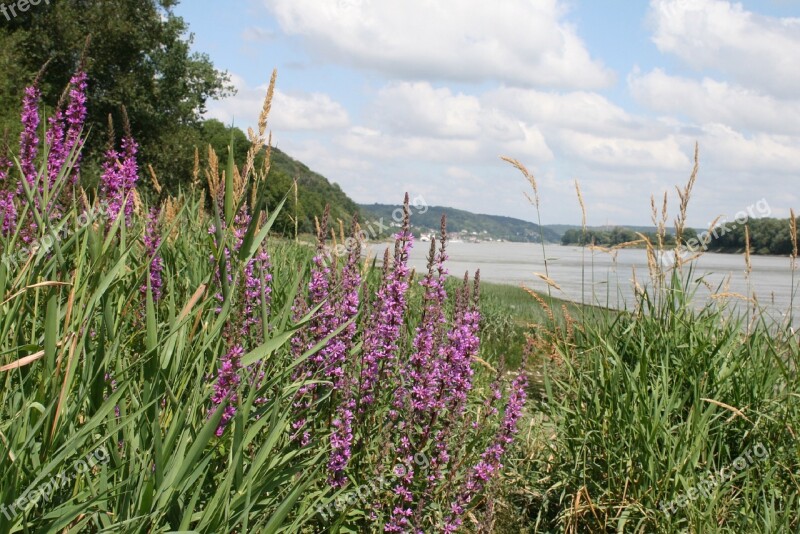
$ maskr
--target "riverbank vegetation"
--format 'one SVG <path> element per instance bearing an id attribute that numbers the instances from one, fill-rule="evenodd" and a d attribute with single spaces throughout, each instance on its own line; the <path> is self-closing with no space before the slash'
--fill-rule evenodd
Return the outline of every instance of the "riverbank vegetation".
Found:
<path id="1" fill-rule="evenodd" d="M 317 243 L 310 248 L 271 233 L 283 213 L 292 213 L 293 188 L 274 196 L 268 157 L 256 161 L 267 143 L 270 93 L 240 166 L 230 145 L 195 166 L 193 184 L 173 193 L 148 172 L 124 112 L 106 149 L 97 187 L 81 177 L 87 78 L 81 70 L 73 75 L 62 108 L 44 120 L 38 85 L 25 89 L 19 139 L 0 158 L 0 533 L 33 532 L 660 532 L 791 532 L 800 528 L 800 396 L 798 340 L 790 324 L 767 323 L 750 297 L 721 291 L 699 310 L 691 296 L 702 281 L 679 254 L 671 267 L 656 260 L 666 241 L 663 223 L 646 246 L 651 271 L 635 281 L 638 299 L 619 313 L 559 301 L 544 293 L 480 283 L 479 273 L 447 273 L 447 221 L 429 244 L 429 268 L 415 273 L 406 263 L 412 239 L 407 198 L 401 223 L 381 262 L 364 262 L 360 253 L 358 218 L 336 219 L 327 208 L 314 214 Z M 681 244 L 696 167 L 678 210 L 675 239 Z M 747 314 L 737 315 L 725 304 L 736 298 L 747 299 Z M 154 194 L 136 193 L 146 175 Z M 509 159 L 535 185 L 535 178 L 519 163 Z M 796 246 L 786 267 L 795 268 Z"/>
<path id="2" fill-rule="evenodd" d="M 749 218 L 741 222 L 719 222 L 707 232 L 701 232 L 691 229 L 684 230 L 684 242 L 692 248 L 691 253 L 701 249 L 712 252 L 744 254 L 748 239 L 751 254 L 789 256 L 793 249 L 790 220 L 762 217 L 760 218 Z M 582 229 L 568 229 L 561 238 L 562 245 L 592 245 L 604 247 L 612 247 L 639 241 L 641 246 L 645 246 L 638 232 L 622 227 L 616 227 L 610 230 Z M 675 247 L 675 236 L 670 233 L 664 233 L 663 246 Z M 641 233 L 651 242 L 657 242 L 658 238 L 656 232 Z M 701 236 L 705 241 L 700 242 Z"/>

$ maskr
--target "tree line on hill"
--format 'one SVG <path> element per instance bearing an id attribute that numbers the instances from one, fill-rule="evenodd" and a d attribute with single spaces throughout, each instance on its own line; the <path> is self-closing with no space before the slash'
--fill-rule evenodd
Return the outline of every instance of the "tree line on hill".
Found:
<path id="1" fill-rule="evenodd" d="M 581 246 L 590 245 L 594 245 L 606 247 L 611 247 L 623 244 L 637 241 L 641 239 L 637 233 L 629 228 L 621 227 L 615 227 L 607 230 L 593 229 L 583 229 L 579 228 L 566 230 L 561 239 L 562 245 L 577 245 Z M 675 236 L 670 233 L 666 233 L 663 240 L 665 246 L 674 246 L 675 242 Z M 653 243 L 658 243 L 658 237 L 656 232 L 641 232 Z M 693 233 L 690 237 L 694 237 Z"/>
<path id="2" fill-rule="evenodd" d="M 448 231 L 452 233 L 463 233 L 483 238 L 501 239 L 512 242 L 540 242 L 543 235 L 545 242 L 558 242 L 559 235 L 548 227 L 540 228 L 537 224 L 523 220 L 510 217 L 484 214 L 478 214 L 463 210 L 440 206 L 429 206 L 425 204 L 423 209 L 413 209 L 411 215 L 411 223 L 416 233 L 424 233 L 437 230 L 440 224 L 442 213 L 446 214 Z M 360 207 L 365 216 L 390 221 L 399 222 L 393 216 L 398 208 L 396 204 L 361 204 Z M 417 201 L 424 202 L 423 197 L 418 197 Z"/>
<path id="3" fill-rule="evenodd" d="M 714 252 L 733 253 L 742 253 L 746 247 L 746 227 L 748 227 L 751 253 L 766 255 L 788 255 L 793 252 L 791 227 L 790 220 L 771 218 L 753 218 L 742 224 L 726 223 L 718 225 L 709 232 L 688 228 L 684 230 L 683 241 L 698 251 L 702 249 Z M 636 232 L 624 227 L 615 227 L 607 230 L 593 229 L 567 229 L 560 240 L 563 245 L 595 245 L 610 247 L 640 239 Z M 673 234 L 667 233 L 664 240 L 665 246 L 675 246 L 675 238 Z M 643 232 L 653 244 L 659 240 L 655 232 Z"/>
<path id="4" fill-rule="evenodd" d="M 746 225 L 749 230 L 750 250 L 754 254 L 789 255 L 793 253 L 791 219 L 759 218 L 749 220 Z M 729 223 L 710 233 L 711 240 L 708 246 L 708 250 L 720 252 L 743 252 L 746 247 L 746 239 L 745 224 L 736 225 Z M 795 248 L 798 243 L 795 235 Z"/>

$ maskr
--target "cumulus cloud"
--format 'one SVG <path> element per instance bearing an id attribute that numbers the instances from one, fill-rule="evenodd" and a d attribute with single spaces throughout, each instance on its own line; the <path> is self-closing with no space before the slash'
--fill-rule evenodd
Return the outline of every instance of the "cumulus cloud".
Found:
<path id="1" fill-rule="evenodd" d="M 416 146 L 416 139 L 427 140 L 438 149 L 432 153 L 436 162 L 446 155 L 464 158 L 494 157 L 496 153 L 512 150 L 538 161 L 552 160 L 553 155 L 542 133 L 538 128 L 512 116 L 484 100 L 483 95 L 468 95 L 445 88 L 436 88 L 427 82 L 403 82 L 389 84 L 380 90 L 366 115 L 371 129 L 388 135 L 380 136 L 382 140 L 391 139 L 385 148 L 391 155 L 396 153 L 400 146 L 404 152 Z M 371 143 L 370 150 L 381 144 Z"/>
<path id="2" fill-rule="evenodd" d="M 364 146 L 364 150 L 381 152 L 393 157 L 413 149 L 418 154 L 432 154 L 437 162 L 446 157 L 477 158 L 494 158 L 498 153 L 511 154 L 532 162 L 543 163 L 556 159 L 553 146 L 557 145 L 562 158 L 621 168 L 640 166 L 647 168 L 674 168 L 689 161 L 671 136 L 674 130 L 658 122 L 634 117 L 599 94 L 581 91 L 563 93 L 504 87 L 473 95 L 455 92 L 448 88 L 436 88 L 427 82 L 404 82 L 390 84 L 379 91 L 368 115 L 369 130 L 353 130 L 348 137 L 348 147 Z M 432 152 L 424 151 L 411 140 L 428 139 L 438 149 Z"/>
<path id="3" fill-rule="evenodd" d="M 585 161 L 598 165 L 618 169 L 648 169 L 681 170 L 690 166 L 690 161 L 676 137 L 672 135 L 656 140 L 647 140 L 594 135 L 587 133 L 572 131 L 566 131 L 561 134 L 561 139 L 569 152 Z"/>
<path id="4" fill-rule="evenodd" d="M 285 93 L 276 89 L 272 111 L 273 127 L 280 130 L 324 130 L 344 128 L 349 124 L 348 114 L 342 105 L 332 99 L 329 95 L 321 93 Z"/>
<path id="5" fill-rule="evenodd" d="M 329 60 L 375 70 L 398 78 L 470 81 L 500 80 L 520 85 L 577 88 L 595 88 L 607 86 L 613 82 L 613 73 L 591 56 L 573 26 L 564 20 L 566 11 L 560 0 L 505 0 L 499 4 L 480 0 L 462 0 L 456 4 L 423 0 L 342 0 L 327 2 L 312 0 L 264 0 L 286 33 L 304 36 L 313 51 Z"/>
<path id="6" fill-rule="evenodd" d="M 480 133 L 480 121 L 481 106 L 477 97 L 460 93 L 455 94 L 448 88 L 435 88 L 427 82 L 408 83 L 404 82 L 388 85 L 380 90 L 372 106 L 374 112 L 370 114 L 388 128 L 397 133 L 416 133 L 424 130 L 433 136 L 450 137 L 474 137 Z"/>
<path id="7" fill-rule="evenodd" d="M 764 178 L 768 175 L 778 175 L 795 174 L 800 172 L 800 138 L 795 137 L 761 133 L 748 136 L 726 125 L 720 124 L 708 124 L 703 127 L 703 133 L 700 139 L 704 152 L 712 162 L 715 169 L 760 174 Z"/>
<path id="8" fill-rule="evenodd" d="M 346 150 L 365 156 L 383 160 L 410 158 L 418 159 L 422 162 L 445 162 L 472 159 L 478 154 L 480 146 L 475 139 L 459 139 L 451 138 L 445 139 L 420 135 L 395 135 L 378 130 L 362 126 L 355 126 L 337 138 L 337 143 Z"/>
<path id="9" fill-rule="evenodd" d="M 800 71 L 797 67 L 797 59 L 800 55 L 800 18 L 781 18 L 765 16 L 748 11 L 740 4 L 722 0 L 651 0 L 650 16 L 654 29 L 653 40 L 660 51 L 674 54 L 689 65 L 697 69 L 713 69 L 724 73 L 743 86 L 755 88 L 776 96 L 791 97 L 800 93 Z"/>
<path id="10" fill-rule="evenodd" d="M 274 96 L 269 122 L 271 128 L 278 131 L 312 130 L 317 131 L 328 130 L 347 127 L 349 123 L 348 113 L 342 105 L 324 93 L 286 93 L 276 88 Z M 218 119 L 227 124 L 233 122 L 246 130 L 247 125 L 254 124 L 260 113 L 268 86 L 250 87 L 242 77 L 234 74 L 230 79 L 238 91 L 235 97 L 211 103 L 209 106 L 208 117 Z"/>
<path id="11" fill-rule="evenodd" d="M 487 93 L 483 98 L 485 102 L 509 115 L 536 125 L 548 125 L 580 131 L 602 134 L 646 136 L 660 133 L 647 128 L 642 120 L 636 118 L 598 93 L 582 91 L 564 92 L 549 92 L 526 89 L 502 87 Z"/>
<path id="12" fill-rule="evenodd" d="M 660 68 L 643 75 L 634 72 L 628 80 L 631 92 L 637 100 L 651 109 L 664 113 L 683 115 L 701 123 L 720 123 L 745 130 L 789 134 L 800 134 L 800 101 L 783 101 L 755 90 L 705 77 L 700 81 L 668 75 Z"/>

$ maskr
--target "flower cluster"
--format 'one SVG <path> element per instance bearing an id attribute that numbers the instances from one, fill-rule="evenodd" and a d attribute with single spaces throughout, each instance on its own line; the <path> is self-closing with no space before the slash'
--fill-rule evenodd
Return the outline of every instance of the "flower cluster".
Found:
<path id="1" fill-rule="evenodd" d="M 147 257 L 150 258 L 150 267 L 148 272 L 149 280 L 153 298 L 156 302 L 160 300 L 162 293 L 163 281 L 161 275 L 164 267 L 163 260 L 157 252 L 161 244 L 161 237 L 158 231 L 158 226 L 159 210 L 155 207 L 150 210 L 148 217 L 143 240 Z M 147 285 L 146 283 L 141 286 L 140 290 L 142 294 L 146 294 L 147 290 Z"/>
<path id="2" fill-rule="evenodd" d="M 491 434 L 492 422 L 500 412 L 492 405 L 502 398 L 500 383 L 494 385 L 488 408 L 480 406 L 483 422 L 472 422 L 469 410 L 469 395 L 473 388 L 473 364 L 479 352 L 480 313 L 478 307 L 480 278 L 477 272 L 472 285 L 466 274 L 451 303 L 446 290 L 446 219 L 442 219 L 441 237 L 432 240 L 427 272 L 418 283 L 423 307 L 416 325 L 408 303 L 412 279 L 407 263 L 413 240 L 410 230 L 408 199 L 406 195 L 403 229 L 395 237 L 394 255 L 385 250 L 382 273 L 377 283 L 359 276 L 360 249 L 352 247 L 345 265 L 337 265 L 337 258 L 325 254 L 329 215 L 327 209 L 319 227 L 317 251 L 313 259 L 307 291 L 298 295 L 293 308 L 295 321 L 305 317 L 312 310 L 316 310 L 304 329 L 299 330 L 291 342 L 295 358 L 311 354 L 299 367 L 294 379 L 303 380 L 294 404 L 293 437 L 304 447 L 316 435 L 323 436 L 326 422 L 331 435 L 327 482 L 336 490 L 350 483 L 348 472 L 356 456 L 377 446 L 383 453 L 374 468 L 379 476 L 394 475 L 390 492 L 368 506 L 367 516 L 381 524 L 384 532 L 417 532 L 436 515 L 443 528 L 458 524 L 472 501 L 499 470 L 525 400 L 524 377 L 515 381 L 503 421 L 496 434 Z M 477 430 L 487 450 L 473 453 L 463 442 L 463 433 Z M 422 468 L 413 460 L 422 451 L 430 451 L 430 461 Z M 358 315 L 359 295 L 373 295 L 361 303 L 366 312 Z M 359 230 L 354 223 L 353 236 Z"/>
<path id="3" fill-rule="evenodd" d="M 38 131 L 40 120 L 38 108 L 41 94 L 38 86 L 35 84 L 25 89 L 21 118 L 23 129 L 20 135 L 20 148 L 19 155 L 21 170 L 24 178 L 30 187 L 34 188 L 37 182 L 36 159 L 39 144 Z M 24 194 L 23 184 L 19 183 L 18 194 Z"/>
<path id="4" fill-rule="evenodd" d="M 131 226 L 134 206 L 134 191 L 138 178 L 138 167 L 136 156 L 139 147 L 128 130 L 121 141 L 121 150 L 117 151 L 111 142 L 105 154 L 105 160 L 102 167 L 103 171 L 101 178 L 100 191 L 101 197 L 107 202 L 108 208 L 109 226 L 120 216 L 124 214 L 126 226 Z"/>
<path id="5" fill-rule="evenodd" d="M 53 117 L 48 118 L 44 139 L 45 143 L 42 152 L 47 158 L 46 178 L 40 177 L 37 168 L 37 157 L 40 153 L 39 127 L 41 122 L 39 111 L 41 96 L 37 78 L 24 92 L 21 115 L 22 130 L 19 139 L 19 162 L 21 178 L 13 188 L 9 182 L 9 171 L 12 167 L 12 162 L 7 156 L 7 146 L 3 146 L 3 152 L 0 156 L 0 232 L 6 235 L 19 226 L 21 239 L 26 245 L 35 241 L 38 226 L 31 210 L 42 210 L 42 219 L 60 220 L 69 193 L 67 189 L 62 190 L 61 198 L 51 197 L 60 176 L 70 174 L 74 183 L 79 172 L 80 136 L 86 117 L 86 74 L 81 67 L 73 76 L 65 93 L 70 99 L 65 113 L 60 103 Z M 33 194 L 33 202 L 24 225 L 18 219 L 21 205 L 29 205 L 27 189 Z M 41 205 L 42 198 L 49 198 L 46 206 Z M 67 161 L 70 153 L 76 154 L 72 161 Z"/>
<path id="6" fill-rule="evenodd" d="M 326 238 L 330 213 L 327 206 L 319 227 L 317 251 L 312 261 L 311 277 L 308 286 L 308 296 L 299 295 L 294 307 L 295 319 L 299 319 L 307 310 L 319 307 L 306 329 L 291 340 L 296 358 L 330 337 L 323 347 L 306 360 L 295 375 L 295 379 L 311 380 L 315 378 L 322 378 L 330 382 L 333 389 L 342 403 L 332 423 L 334 431 L 331 441 L 333 450 L 329 463 L 332 475 L 331 482 L 335 487 L 343 483 L 342 472 L 350 457 L 349 445 L 352 441 L 351 424 L 355 403 L 351 378 L 346 375 L 346 359 L 356 332 L 355 317 L 359 308 L 361 279 L 359 271 L 360 247 L 353 247 L 346 263 L 340 274 L 335 258 L 326 254 Z M 310 407 L 318 397 L 320 385 L 316 383 L 307 383 L 300 388 L 294 406 L 297 413 L 293 426 L 296 436 L 300 436 L 300 444 L 308 444 L 311 432 L 302 413 Z M 357 231 L 357 221 L 353 220 L 353 231 Z M 329 336 L 341 329 L 338 335 Z"/>
<path id="7" fill-rule="evenodd" d="M 12 232 L 16 225 L 17 212 L 14 202 L 14 192 L 9 189 L 9 171 L 14 165 L 8 157 L 8 146 L 6 137 L 3 141 L 0 153 L 0 235 L 7 235 Z"/>
<path id="8" fill-rule="evenodd" d="M 264 322 L 270 311 L 272 287 L 271 261 L 268 253 L 262 246 L 251 259 L 247 261 L 243 268 L 243 283 L 240 288 L 233 287 L 236 281 L 233 276 L 233 268 L 231 263 L 241 248 L 248 228 L 252 219 L 245 204 L 234 216 L 230 229 L 233 240 L 232 247 L 222 246 L 227 272 L 223 275 L 220 271 L 219 263 L 212 253 L 209 259 L 215 267 L 214 279 L 221 286 L 222 275 L 226 278 L 231 288 L 231 298 L 239 300 L 242 313 L 236 315 L 226 324 L 224 336 L 227 340 L 239 340 L 223 358 L 217 371 L 217 380 L 212 398 L 212 412 L 227 398 L 229 402 L 219 426 L 216 432 L 217 436 L 222 436 L 228 423 L 237 410 L 235 405 L 242 382 L 240 358 L 244 351 L 243 343 L 249 341 L 257 345 L 265 340 L 267 326 Z M 247 384 L 256 389 L 260 388 L 264 378 L 264 372 L 260 365 L 253 365 L 244 370 L 249 377 Z M 225 296 L 219 291 L 215 296 L 219 303 L 216 312 L 221 314 Z M 255 404 L 263 404 L 267 400 L 260 397 L 255 399 Z M 209 230 L 210 235 L 216 235 L 216 228 L 212 226 Z M 217 198 L 213 200 L 220 206 L 223 199 Z M 229 229 L 222 220 L 222 231 Z M 229 346 L 234 342 L 228 341 Z"/>
<path id="9" fill-rule="evenodd" d="M 451 514 L 446 521 L 443 531 L 447 533 L 457 532 L 462 523 L 461 516 L 465 513 L 466 507 L 475 496 L 480 493 L 493 476 L 503 468 L 501 460 L 517 431 L 517 424 L 522 414 L 527 395 L 525 389 L 527 385 L 527 377 L 521 373 L 512 383 L 511 392 L 502 423 L 498 432 L 491 444 L 481 455 L 480 461 L 470 469 L 466 482 L 461 492 L 453 502 L 450 508 Z"/>
<path id="10" fill-rule="evenodd" d="M 217 379 L 214 385 L 214 391 L 211 399 L 213 407 L 212 413 L 222 404 L 227 401 L 228 403 L 224 410 L 220 423 L 216 431 L 217 437 L 222 436 L 228 422 L 235 416 L 238 399 L 238 387 L 240 383 L 239 369 L 241 368 L 241 358 L 244 354 L 244 348 L 240 345 L 234 345 L 220 360 L 220 366 L 218 370 Z"/>
<path id="11" fill-rule="evenodd" d="M 50 187 L 54 185 L 60 173 L 72 155 L 74 163 L 70 170 L 71 182 L 75 184 L 80 168 L 81 153 L 79 144 L 81 132 L 87 115 L 86 102 L 87 74 L 80 68 L 71 78 L 68 90 L 69 102 L 65 111 L 60 104 L 53 116 L 48 119 L 49 126 L 46 136 L 49 148 L 47 170 Z"/>
<path id="12" fill-rule="evenodd" d="M 333 386 L 341 393 L 341 399 L 337 407 L 335 417 L 332 422 L 331 453 L 328 465 L 330 473 L 329 481 L 333 487 L 342 487 L 347 479 L 343 472 L 350 461 L 353 436 L 352 428 L 356 407 L 356 385 L 351 374 L 345 372 L 340 365 L 341 374 Z M 340 322 L 347 322 L 340 336 L 344 341 L 341 346 L 346 351 L 349 347 L 348 341 L 355 337 L 357 326 L 354 320 L 359 310 L 361 278 L 359 270 L 360 258 L 360 246 L 357 242 L 351 249 L 347 262 L 342 272 L 342 297 L 339 309 Z M 355 218 L 353 222 L 352 235 L 358 234 L 359 228 Z M 346 353 L 341 353 L 334 356 L 343 363 L 346 358 Z"/>

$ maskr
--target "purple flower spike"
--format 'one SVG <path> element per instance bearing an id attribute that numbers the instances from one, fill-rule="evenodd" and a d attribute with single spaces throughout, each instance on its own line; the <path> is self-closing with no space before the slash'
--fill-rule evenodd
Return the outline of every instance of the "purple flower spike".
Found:
<path id="1" fill-rule="evenodd" d="M 54 115 L 48 119 L 49 127 L 46 136 L 49 148 L 47 171 L 51 187 L 61 172 L 71 153 L 79 142 L 81 132 L 87 115 L 86 104 L 87 75 L 83 70 L 79 70 L 71 78 L 69 88 L 69 103 L 65 113 L 59 106 Z M 70 172 L 71 180 L 73 184 L 77 181 L 80 164 L 81 153 L 78 149 L 74 165 Z"/>
<path id="2" fill-rule="evenodd" d="M 161 275 L 163 268 L 163 259 L 156 253 L 161 243 L 161 238 L 158 232 L 158 222 L 159 210 L 156 208 L 151 208 L 148 218 L 144 236 L 145 252 L 148 258 L 151 258 L 150 267 L 148 274 L 153 297 L 154 301 L 158 302 L 162 295 L 162 289 L 163 283 Z M 147 285 L 146 283 L 141 286 L 140 290 L 142 294 L 146 294 L 147 290 Z"/>
<path id="3" fill-rule="evenodd" d="M 356 407 L 355 388 L 348 374 L 343 373 L 343 377 L 333 387 L 338 391 L 342 398 L 336 410 L 336 417 L 333 422 L 333 431 L 331 437 L 331 454 L 328 466 L 330 472 L 329 483 L 334 488 L 342 487 L 347 480 L 344 471 L 350 461 L 353 438 L 352 424 Z M 342 300 L 337 307 L 341 316 L 340 323 L 350 322 L 338 337 L 343 338 L 343 352 L 340 359 L 345 359 L 350 346 L 350 341 L 355 337 L 357 330 L 355 321 L 350 321 L 358 314 L 359 302 L 359 292 L 361 284 L 359 265 L 361 253 L 360 242 L 355 239 L 342 274 Z M 355 236 L 359 234 L 360 230 L 356 218 L 354 218 L 351 234 Z"/>
<path id="4" fill-rule="evenodd" d="M 100 189 L 102 197 L 107 201 L 108 209 L 109 224 L 113 223 L 120 214 L 124 213 L 126 226 L 131 226 L 134 206 L 133 192 L 138 178 L 138 165 L 136 161 L 138 147 L 135 140 L 127 133 L 122 142 L 122 150 L 119 152 L 111 145 L 106 152 Z"/>
<path id="5" fill-rule="evenodd" d="M 390 261 L 388 248 L 384 256 L 384 272 L 382 282 L 373 302 L 373 312 L 369 319 L 365 329 L 359 391 L 362 412 L 375 401 L 375 386 L 380 383 L 382 376 L 392 375 L 392 367 L 396 360 L 397 345 L 404 322 L 404 318 L 407 307 L 406 294 L 409 288 L 408 280 L 409 272 L 407 264 L 409 252 L 413 242 L 413 236 L 410 231 L 408 197 L 407 193 L 404 205 L 404 220 L 401 232 L 395 235 L 396 245 L 393 265 Z"/>
<path id="6" fill-rule="evenodd" d="M 8 189 L 8 174 L 13 165 L 7 154 L 8 146 L 5 139 L 0 154 L 0 235 L 7 235 L 15 230 L 17 216 L 16 207 L 14 203 L 14 193 Z"/>
<path id="7" fill-rule="evenodd" d="M 451 513 L 445 522 L 443 531 L 450 533 L 456 532 L 462 524 L 461 518 L 470 502 L 503 467 L 501 460 L 517 431 L 517 425 L 523 411 L 527 396 L 525 389 L 527 385 L 527 377 L 520 373 L 512 383 L 510 396 L 507 404 L 503 421 L 497 434 L 487 449 L 482 453 L 480 461 L 470 469 L 464 488 L 451 505 Z"/>
<path id="8" fill-rule="evenodd" d="M 14 232 L 17 225 L 17 213 L 14 201 L 14 194 L 9 191 L 0 191 L 0 234 L 4 235 L 9 235 Z"/>
<path id="9" fill-rule="evenodd" d="M 218 370 L 218 376 L 217 381 L 214 386 L 214 392 L 212 396 L 212 414 L 227 398 L 228 404 L 225 409 L 221 420 L 216 432 L 216 436 L 222 436 L 228 423 L 234 416 L 236 412 L 236 405 L 238 401 L 238 387 L 240 383 L 240 377 L 238 372 L 241 367 L 241 358 L 244 354 L 244 348 L 240 345 L 235 345 L 230 351 L 221 358 L 221 364 Z"/>
<path id="10" fill-rule="evenodd" d="M 35 159 L 38 152 L 39 139 L 38 136 L 38 128 L 40 121 L 38 106 L 40 99 L 40 89 L 35 85 L 26 88 L 23 100 L 23 106 L 21 118 L 23 129 L 20 135 L 20 163 L 22 173 L 25 179 L 31 187 L 35 187 L 37 180 L 37 173 L 35 165 Z M 24 194 L 24 189 L 20 183 L 18 190 L 18 194 Z"/>
<path id="11" fill-rule="evenodd" d="M 79 70 L 72 78 L 70 82 L 70 102 L 66 112 L 66 118 L 68 125 L 65 143 L 66 154 L 68 155 L 78 144 L 80 139 L 80 135 L 86 119 L 87 113 L 86 105 L 87 75 L 83 70 Z M 76 182 L 80 167 L 81 152 L 79 151 L 72 170 L 72 183 Z"/>

